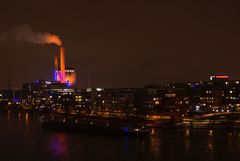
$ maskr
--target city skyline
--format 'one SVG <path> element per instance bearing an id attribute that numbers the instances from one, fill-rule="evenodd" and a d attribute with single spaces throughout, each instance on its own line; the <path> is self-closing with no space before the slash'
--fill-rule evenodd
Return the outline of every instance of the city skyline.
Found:
<path id="1" fill-rule="evenodd" d="M 0 46 L 2 59 L 0 65 L 0 71 L 2 75 L 0 82 L 0 89 L 6 89 L 8 86 L 8 78 L 11 78 L 12 88 L 21 88 L 21 84 L 25 82 L 30 82 L 37 79 L 53 80 L 54 67 L 53 62 L 53 57 L 57 56 L 59 48 L 54 45 L 42 45 L 27 43 L 21 43 L 4 38 L 4 34 L 10 32 L 12 28 L 28 24 L 35 32 L 47 32 L 58 35 L 61 39 L 66 50 L 66 63 L 75 68 L 77 75 L 77 87 L 84 88 L 88 86 L 88 79 L 91 78 L 91 84 L 96 87 L 136 87 L 143 86 L 147 84 L 160 84 L 166 82 L 183 82 L 203 80 L 207 80 L 210 75 L 219 74 L 228 75 L 233 79 L 239 79 L 240 67 L 238 63 L 240 51 L 238 47 L 239 27 L 239 9 L 238 4 L 225 1 L 217 1 L 213 2 L 203 1 L 195 2 L 189 1 L 153 2 L 131 1 L 122 1 L 118 2 L 104 1 L 94 3 L 82 1 L 74 1 L 70 2 L 58 1 L 38 1 L 32 2 L 28 0 L 12 3 L 7 1 L 1 6 L 0 17 L 2 20 L 0 27 Z"/>
<path id="2" fill-rule="evenodd" d="M 28 161 L 72 161 L 76 160 L 87 161 L 179 161 L 214 161 L 239 160 L 240 142 L 240 52 L 239 44 L 240 30 L 240 1 L 214 0 L 146 0 L 23 0 L 1 1 L 0 10 L 0 125 L 2 130 L 0 134 L 0 142 L 1 160 Z"/>

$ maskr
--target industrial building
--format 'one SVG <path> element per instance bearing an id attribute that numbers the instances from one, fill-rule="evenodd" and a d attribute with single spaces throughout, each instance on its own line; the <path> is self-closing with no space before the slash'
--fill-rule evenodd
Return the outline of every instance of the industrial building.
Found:
<path id="1" fill-rule="evenodd" d="M 66 67 L 65 64 L 65 48 L 61 47 L 60 48 L 60 58 L 56 57 L 54 57 L 54 63 L 55 67 L 54 76 L 54 81 L 57 82 L 65 84 L 70 87 L 75 88 L 76 86 L 76 73 L 74 69 L 75 68 Z M 60 61 L 60 65 L 59 63 Z"/>

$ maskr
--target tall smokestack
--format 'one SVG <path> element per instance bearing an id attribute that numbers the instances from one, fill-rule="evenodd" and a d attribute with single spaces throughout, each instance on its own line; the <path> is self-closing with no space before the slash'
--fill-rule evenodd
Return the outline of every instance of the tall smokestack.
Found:
<path id="1" fill-rule="evenodd" d="M 54 57 L 54 61 L 55 71 L 58 71 L 59 70 L 58 61 L 58 57 Z"/>
<path id="2" fill-rule="evenodd" d="M 61 78 L 61 83 L 65 83 L 65 48 L 61 47 L 60 48 L 60 64 Z"/>
<path id="3" fill-rule="evenodd" d="M 55 81 L 59 81 L 58 78 L 59 68 L 58 61 L 58 57 L 54 57 L 54 64 L 55 68 L 54 75 L 54 79 Z"/>

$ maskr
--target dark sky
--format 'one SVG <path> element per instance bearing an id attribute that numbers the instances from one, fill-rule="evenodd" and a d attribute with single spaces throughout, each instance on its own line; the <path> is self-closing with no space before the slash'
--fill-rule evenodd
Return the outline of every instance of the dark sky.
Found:
<path id="1" fill-rule="evenodd" d="M 68 66 L 75 67 L 77 71 L 78 87 L 87 87 L 88 77 L 90 77 L 93 86 L 104 87 L 135 87 L 142 86 L 146 84 L 159 84 L 165 82 L 173 82 L 205 80 L 212 74 L 225 74 L 229 75 L 234 79 L 240 79 L 240 47 L 239 43 L 240 31 L 240 4 L 238 1 L 208 0 L 190 1 L 178 0 L 160 0 L 156 1 L 126 0 L 100 0 L 96 1 L 86 0 L 9 0 L 5 2 L 1 0 L 0 11 L 0 34 L 7 32 L 13 27 L 28 24 L 34 31 L 41 32 L 48 32 L 59 35 L 66 50 L 66 59 Z M 54 45 L 41 45 L 8 41 L 1 41 L 0 46 L 0 52 L 1 56 L 0 63 L 0 89 L 7 88 L 7 80 L 10 76 L 13 88 L 20 88 L 23 82 L 29 82 L 39 78 L 47 80 L 52 80 L 53 66 L 53 56 L 58 55 L 58 47 Z"/>

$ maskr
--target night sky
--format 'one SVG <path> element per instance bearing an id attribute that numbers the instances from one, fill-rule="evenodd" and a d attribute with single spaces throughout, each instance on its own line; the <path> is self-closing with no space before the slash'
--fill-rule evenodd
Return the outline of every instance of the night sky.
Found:
<path id="1" fill-rule="evenodd" d="M 87 87 L 88 81 L 88 77 L 90 77 L 92 86 L 99 87 L 140 87 L 146 84 L 158 84 L 166 82 L 176 82 L 206 80 L 213 74 L 224 74 L 229 75 L 233 79 L 240 79 L 240 39 L 240 4 L 238 1 L 208 0 L 190 1 L 176 0 L 157 1 L 125 0 L 100 0 L 96 1 L 86 0 L 9 0 L 5 2 L 1 1 L 0 10 L 0 52 L 1 56 L 0 63 L 0 89 L 7 89 L 8 78 L 11 78 L 13 88 L 21 88 L 21 84 L 25 82 L 30 82 L 36 79 L 52 80 L 54 67 L 53 62 L 53 57 L 58 55 L 58 47 L 55 45 L 42 45 L 23 42 L 17 42 L 12 39 L 4 39 L 2 35 L 11 32 L 12 28 L 26 24 L 32 28 L 35 32 L 47 32 L 58 35 L 61 39 L 66 50 L 66 62 L 67 66 L 73 67 L 77 70 L 78 87 L 82 88 Z"/>

